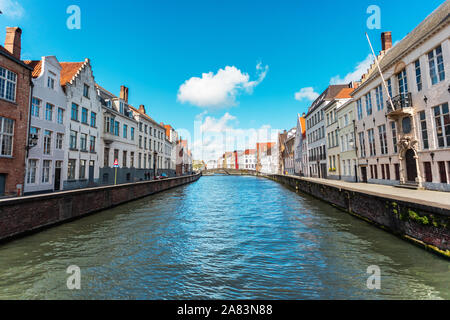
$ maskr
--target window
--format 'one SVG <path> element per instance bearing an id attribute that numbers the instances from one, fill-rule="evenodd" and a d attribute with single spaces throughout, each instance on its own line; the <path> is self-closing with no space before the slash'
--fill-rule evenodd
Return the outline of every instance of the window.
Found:
<path id="1" fill-rule="evenodd" d="M 448 103 L 444 104 L 433 108 L 434 112 L 436 128 L 436 132 L 438 141 L 438 147 L 450 147 L 450 117 Z"/>
<path id="2" fill-rule="evenodd" d="M 36 183 L 37 162 L 37 160 L 33 159 L 29 159 L 28 161 L 27 180 L 27 184 L 32 184 Z"/>
<path id="3" fill-rule="evenodd" d="M 134 152 L 130 152 L 130 167 L 133 168 L 134 166 Z"/>
<path id="4" fill-rule="evenodd" d="M 71 114 L 71 119 L 75 121 L 78 121 L 78 105 L 74 103 L 72 103 Z"/>
<path id="5" fill-rule="evenodd" d="M 64 122 L 64 109 L 60 108 L 58 108 L 57 113 L 57 123 L 59 124 L 63 124 Z"/>
<path id="6" fill-rule="evenodd" d="M 79 179 L 85 179 L 86 175 L 86 160 L 80 160 L 79 177 Z"/>
<path id="7" fill-rule="evenodd" d="M 139 136 L 139 148 L 143 149 L 142 148 L 142 136 Z"/>
<path id="8" fill-rule="evenodd" d="M 115 121 L 114 122 L 114 134 L 115 136 L 119 136 L 119 122 Z"/>
<path id="9" fill-rule="evenodd" d="M 147 150 L 147 137 L 144 137 L 144 150 Z"/>
<path id="10" fill-rule="evenodd" d="M 0 67 L 0 98 L 2 98 L 10 101 L 15 102 L 16 94 L 16 89 L 17 75 L 11 71 L 6 69 L 2 67 Z"/>
<path id="11" fill-rule="evenodd" d="M 119 107 L 119 112 L 122 114 L 124 114 L 124 103 L 121 101 L 120 100 Z"/>
<path id="12" fill-rule="evenodd" d="M 374 131 L 373 129 L 369 129 L 368 132 L 369 148 L 370 152 L 370 156 L 374 156 L 376 155 L 375 144 Z"/>
<path id="13" fill-rule="evenodd" d="M 77 132 L 72 130 L 70 132 L 70 149 L 76 149 L 77 147 Z"/>
<path id="14" fill-rule="evenodd" d="M 143 131 L 142 128 L 142 123 L 139 123 L 139 131 L 142 132 Z"/>
<path id="15" fill-rule="evenodd" d="M 94 136 L 90 136 L 90 144 L 89 151 L 92 153 L 94 153 L 96 149 L 95 147 L 96 143 L 96 137 Z"/>
<path id="16" fill-rule="evenodd" d="M 361 99 L 358 99 L 357 102 L 357 106 L 358 120 L 362 120 L 363 116 L 362 109 L 362 103 Z"/>
<path id="17" fill-rule="evenodd" d="M 37 140 L 38 140 L 39 140 L 39 133 L 40 129 L 35 127 L 31 127 L 30 130 L 30 139 L 31 137 L 31 136 L 35 136 Z M 37 141 L 36 146 L 39 142 Z"/>
<path id="18" fill-rule="evenodd" d="M 391 98 L 392 98 L 392 83 L 391 79 L 388 79 L 387 82 L 388 93 Z"/>
<path id="19" fill-rule="evenodd" d="M 51 146 L 52 132 L 48 130 L 45 130 L 44 133 L 44 144 L 43 153 L 48 155 L 51 154 Z"/>
<path id="20" fill-rule="evenodd" d="M 381 154 L 387 154 L 388 152 L 387 142 L 386 127 L 385 125 L 382 125 L 378 127 L 379 135 L 380 142 Z"/>
<path id="21" fill-rule="evenodd" d="M 394 163 L 395 173 L 395 180 L 399 181 L 400 179 L 400 168 L 398 163 L 396 163 L 395 165 Z"/>
<path id="22" fill-rule="evenodd" d="M 389 164 L 385 164 L 386 175 L 386 179 L 389 180 L 391 179 L 390 170 L 390 166 Z"/>
<path id="23" fill-rule="evenodd" d="M 64 138 L 64 134 L 60 133 L 57 133 L 56 140 L 56 149 L 61 150 L 63 149 Z"/>
<path id="24" fill-rule="evenodd" d="M 135 141 L 134 140 L 134 134 L 135 128 L 131 127 L 130 129 L 131 133 L 130 131 L 131 140 Z"/>
<path id="25" fill-rule="evenodd" d="M 393 143 L 393 147 L 394 153 L 398 153 L 397 136 L 396 124 L 393 120 L 391 123 L 391 127 Z"/>
<path id="26" fill-rule="evenodd" d="M 144 127 L 144 131 L 147 135 L 148 131 L 148 127 L 146 124 Z"/>
<path id="27" fill-rule="evenodd" d="M 125 138 L 127 138 L 128 127 L 125 123 L 123 126 L 123 138 L 127 139 Z"/>
<path id="28" fill-rule="evenodd" d="M 422 138 L 422 148 L 425 149 L 429 149 L 428 135 L 427 130 L 426 116 L 425 111 L 421 111 L 419 114 L 420 120 L 420 126 Z"/>
<path id="29" fill-rule="evenodd" d="M 89 99 L 89 91 L 90 87 L 86 84 L 84 84 L 83 91 L 83 95 L 84 97 Z"/>
<path id="30" fill-rule="evenodd" d="M 127 151 L 123 151 L 123 160 L 122 158 L 123 162 L 123 167 L 126 168 L 127 166 Z"/>
<path id="31" fill-rule="evenodd" d="M 14 127 L 14 120 L 6 118 L 0 117 L 0 156 L 12 156 L 13 143 Z"/>
<path id="32" fill-rule="evenodd" d="M 365 96 L 366 106 L 366 111 L 368 116 L 370 116 L 372 113 L 372 105 L 371 94 L 370 92 Z"/>
<path id="33" fill-rule="evenodd" d="M 87 134 L 81 134 L 80 141 L 80 147 L 81 151 L 87 151 Z"/>
<path id="34" fill-rule="evenodd" d="M 82 109 L 81 120 L 82 123 L 87 124 L 88 120 L 88 109 L 87 109 L 83 107 Z"/>
<path id="35" fill-rule="evenodd" d="M 96 114 L 95 112 L 91 112 L 91 124 L 90 122 L 91 127 L 94 127 L 95 129 L 96 125 Z"/>
<path id="36" fill-rule="evenodd" d="M 40 114 L 40 110 L 42 105 L 42 100 L 41 100 L 37 98 L 33 97 L 32 101 L 31 114 L 34 117 L 39 118 Z"/>
<path id="37" fill-rule="evenodd" d="M 430 72 L 430 76 L 432 84 L 433 85 L 445 80 L 445 75 L 444 64 L 442 54 L 442 50 L 441 46 L 440 46 L 428 53 L 429 66 Z"/>
<path id="38" fill-rule="evenodd" d="M 384 106 L 383 97 L 382 87 L 380 84 L 377 88 L 376 86 L 376 97 L 377 109 L 378 111 L 383 110 Z"/>
<path id="39" fill-rule="evenodd" d="M 404 68 L 397 76 L 398 80 L 399 90 L 399 94 L 403 96 L 405 96 L 408 92 L 408 88 L 406 71 Z"/>
<path id="40" fill-rule="evenodd" d="M 54 89 L 55 85 L 55 79 L 51 77 L 48 77 L 48 81 L 47 84 L 48 88 L 53 89 Z"/>
<path id="41" fill-rule="evenodd" d="M 43 161 L 42 174 L 42 180 L 41 178 L 42 183 L 49 183 L 50 181 L 50 173 L 51 161 L 49 160 L 45 160 Z"/>
<path id="42" fill-rule="evenodd" d="M 420 61 L 418 60 L 415 61 L 415 67 L 416 79 L 417 89 L 419 93 L 422 89 L 422 79 L 421 74 Z"/>
<path id="43" fill-rule="evenodd" d="M 68 179 L 71 180 L 75 180 L 76 161 L 75 159 L 74 159 L 69 159 L 68 162 Z"/>
<path id="44" fill-rule="evenodd" d="M 50 121 L 52 121 L 53 117 L 53 110 L 54 106 L 48 103 L 46 105 L 45 120 Z"/>

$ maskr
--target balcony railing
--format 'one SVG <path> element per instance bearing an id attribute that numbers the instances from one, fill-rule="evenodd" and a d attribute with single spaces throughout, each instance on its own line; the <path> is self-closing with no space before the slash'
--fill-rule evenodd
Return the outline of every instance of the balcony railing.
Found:
<path id="1" fill-rule="evenodd" d="M 403 93 L 392 98 L 392 101 L 393 107 L 388 99 L 387 104 L 388 113 L 389 112 L 391 112 L 404 109 L 407 108 L 411 108 L 413 107 L 412 102 L 412 97 L 411 93 Z"/>

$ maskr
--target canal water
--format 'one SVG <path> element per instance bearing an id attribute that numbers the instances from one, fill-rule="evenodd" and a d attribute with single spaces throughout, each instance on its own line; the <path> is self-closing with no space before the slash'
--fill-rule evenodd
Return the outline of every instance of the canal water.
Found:
<path id="1" fill-rule="evenodd" d="M 300 195 L 270 180 L 255 177 L 207 176 L 194 183 L 164 192 L 11 242 L 0 246 L 0 299 L 450 299 L 450 264 L 446 261 L 315 199 Z M 67 268 L 73 264 L 81 268 L 81 290 L 67 289 Z M 377 265 L 381 273 L 381 290 L 367 289 L 367 267 Z"/>

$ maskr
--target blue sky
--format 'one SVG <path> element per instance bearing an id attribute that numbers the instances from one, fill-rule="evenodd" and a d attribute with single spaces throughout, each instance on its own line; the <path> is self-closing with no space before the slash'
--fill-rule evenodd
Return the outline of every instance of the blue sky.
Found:
<path id="1" fill-rule="evenodd" d="M 200 119 L 205 127 L 235 130 L 233 134 L 239 134 L 239 130 L 265 128 L 288 129 L 296 125 L 296 114 L 306 112 L 311 101 L 307 98 L 297 101 L 294 94 L 304 88 L 311 87 L 318 94 L 328 85 L 334 76 L 343 79 L 368 57 L 369 49 L 364 33 L 369 33 L 376 51 L 380 50 L 380 31 L 392 31 L 394 42 L 400 40 L 444 1 L 440 0 L 417 1 L 391 0 L 308 1 L 202 0 L 180 1 L 92 1 L 0 0 L 0 35 L 3 40 L 6 26 L 20 26 L 23 30 L 22 54 L 24 59 L 37 59 L 45 55 L 56 55 L 60 61 L 82 61 L 86 56 L 91 59 L 96 80 L 101 85 L 118 95 L 120 84 L 130 87 L 130 103 L 136 106 L 143 104 L 154 119 L 194 132 L 194 119 Z M 66 10 L 69 5 L 78 5 L 81 10 L 81 30 L 69 30 L 66 26 L 67 15 Z M 368 30 L 365 23 L 370 15 L 365 12 L 370 5 L 378 5 L 381 10 L 381 30 Z M 181 96 L 176 97 L 182 84 L 186 84 Z M 201 74 L 212 72 L 209 76 Z"/>

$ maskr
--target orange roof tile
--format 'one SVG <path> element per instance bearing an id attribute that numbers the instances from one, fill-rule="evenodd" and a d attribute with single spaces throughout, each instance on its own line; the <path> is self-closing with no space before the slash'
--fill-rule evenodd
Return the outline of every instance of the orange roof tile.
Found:
<path id="1" fill-rule="evenodd" d="M 40 60 L 24 60 L 23 62 L 33 68 L 32 75 L 33 78 L 37 78 L 40 75 L 42 67 L 42 61 Z"/>
<path id="2" fill-rule="evenodd" d="M 84 64 L 86 62 L 60 62 L 60 64 L 62 68 L 60 78 L 61 86 L 65 86 L 67 83 L 71 81 L 80 69 Z"/>
<path id="3" fill-rule="evenodd" d="M 351 95 L 350 95 L 354 90 L 354 88 L 344 88 L 339 92 L 335 98 L 338 99 L 347 99 L 351 98 Z"/>

